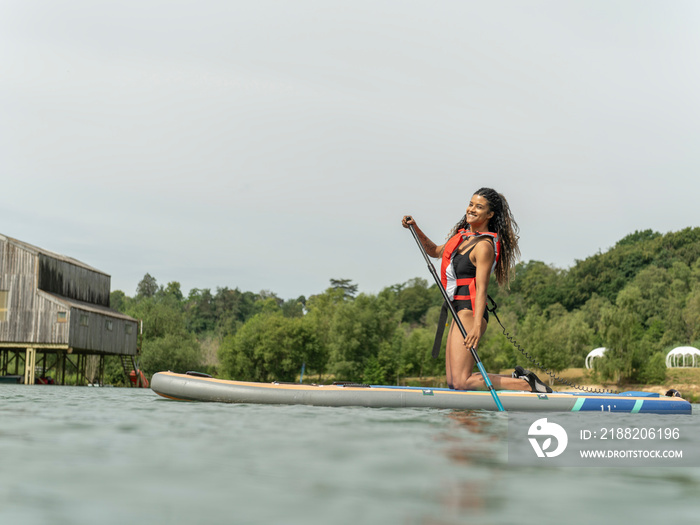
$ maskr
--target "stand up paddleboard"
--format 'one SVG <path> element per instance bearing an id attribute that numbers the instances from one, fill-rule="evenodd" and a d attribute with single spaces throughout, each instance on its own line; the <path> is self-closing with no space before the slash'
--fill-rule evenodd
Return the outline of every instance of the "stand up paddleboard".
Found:
<path id="1" fill-rule="evenodd" d="M 295 383 L 263 383 L 223 380 L 196 373 L 179 374 L 171 372 L 161 372 L 154 375 L 151 381 L 152 390 L 163 397 L 175 400 L 251 404 L 283 404 L 288 405 L 387 407 L 395 408 L 414 407 L 453 409 L 496 410 L 491 394 L 486 391 L 459 391 L 442 388 L 373 386 L 350 383 L 329 385 L 311 385 Z M 569 393 L 538 393 L 515 391 L 500 391 L 498 395 L 506 411 L 567 412 L 587 411 L 608 412 L 673 414 L 691 414 L 692 408 L 689 402 L 677 397 L 668 397 L 646 392 L 625 392 L 618 394 Z"/>

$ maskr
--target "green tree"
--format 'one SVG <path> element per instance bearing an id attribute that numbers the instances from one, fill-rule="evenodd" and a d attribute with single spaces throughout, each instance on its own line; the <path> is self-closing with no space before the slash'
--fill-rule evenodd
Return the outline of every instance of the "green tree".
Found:
<path id="1" fill-rule="evenodd" d="M 666 378 L 666 371 L 665 354 L 659 352 L 653 354 L 650 359 L 646 360 L 640 370 L 638 377 L 639 381 L 646 384 L 653 383 L 663 383 Z"/>
<path id="2" fill-rule="evenodd" d="M 378 356 L 383 342 L 390 341 L 399 324 L 399 317 L 400 313 L 396 307 L 395 295 L 388 293 L 381 293 L 377 296 L 361 294 L 353 300 L 344 302 L 338 305 L 332 320 L 330 335 L 330 364 L 338 379 L 357 380 L 362 377 L 368 358 Z"/>
<path id="3" fill-rule="evenodd" d="M 339 307 L 346 302 L 353 300 L 347 296 L 342 289 L 334 288 L 329 288 L 324 293 L 311 296 L 306 303 L 306 307 L 308 311 L 305 317 L 312 326 L 317 336 L 322 354 L 326 356 L 322 367 L 317 367 L 313 370 L 320 375 L 326 374 L 331 348 L 332 330 L 333 320 Z"/>
<path id="4" fill-rule="evenodd" d="M 331 288 L 342 290 L 345 297 L 348 298 L 354 298 L 357 293 L 358 289 L 358 285 L 352 283 L 352 280 L 348 279 L 335 279 L 331 278 L 330 280 Z"/>
<path id="5" fill-rule="evenodd" d="M 181 288 L 181 283 L 174 281 L 169 283 L 165 288 L 158 292 L 163 295 L 171 298 L 178 303 L 183 301 L 184 297 Z"/>
<path id="6" fill-rule="evenodd" d="M 532 261 L 525 264 L 518 265 L 511 287 L 514 293 L 521 293 L 525 299 L 526 306 L 536 305 L 543 310 L 548 306 L 562 301 L 561 291 L 562 271 L 539 261 Z"/>
<path id="7" fill-rule="evenodd" d="M 202 363 L 200 347 L 194 335 L 184 332 L 176 334 L 168 333 L 161 337 L 145 339 L 143 343 L 140 364 L 142 370 L 147 374 L 151 375 L 157 372 L 167 370 L 183 373 L 189 370 L 196 370 L 200 368 Z"/>
<path id="8" fill-rule="evenodd" d="M 700 284 L 696 284 L 688 296 L 685 307 L 683 310 L 682 316 L 685 332 L 685 340 L 691 342 L 700 339 Z"/>
<path id="9" fill-rule="evenodd" d="M 442 296 L 436 302 L 436 296 L 430 289 L 426 280 L 421 278 L 414 278 L 401 285 L 391 287 L 396 290 L 398 306 L 403 312 L 402 319 L 405 322 L 415 324 L 420 323 L 430 307 L 442 303 Z"/>
<path id="10" fill-rule="evenodd" d="M 284 381 L 293 381 L 305 362 L 309 368 L 323 368 L 324 356 L 311 323 L 302 317 L 286 318 L 279 311 L 273 312 L 258 313 L 242 325 L 235 335 L 227 336 L 222 343 L 219 352 L 222 372 L 225 376 L 240 380 L 249 380 L 266 382 L 275 380 Z"/>
<path id="11" fill-rule="evenodd" d="M 284 301 L 281 307 L 282 312 L 285 317 L 300 317 L 304 315 L 304 311 L 306 300 L 303 294 L 296 299 L 292 299 Z"/>
<path id="12" fill-rule="evenodd" d="M 194 335 L 187 331 L 184 312 L 178 283 L 171 283 L 165 288 L 159 288 L 151 295 L 143 294 L 139 295 L 132 301 L 127 301 L 127 307 L 125 313 L 143 322 L 143 338 L 140 357 L 141 368 L 145 373 L 150 374 L 164 370 L 170 370 L 180 372 L 200 368 L 202 363 L 201 348 Z"/>
<path id="13" fill-rule="evenodd" d="M 237 288 L 232 290 L 226 287 L 222 288 L 217 288 L 217 292 L 213 299 L 214 311 L 214 316 L 216 320 L 216 331 L 220 338 L 224 338 L 225 336 L 234 334 L 243 323 L 257 313 L 256 304 L 260 299 L 259 295 L 251 292 L 242 292 Z"/>
<path id="14" fill-rule="evenodd" d="M 571 356 L 567 348 L 567 341 L 568 337 L 566 311 L 560 304 L 556 303 L 543 312 L 536 306 L 531 307 L 523 322 L 522 333 L 523 346 L 536 360 L 540 366 L 555 371 L 559 371 L 569 366 Z"/>
<path id="15" fill-rule="evenodd" d="M 593 348 L 604 346 L 602 333 L 604 328 L 602 324 L 603 312 L 612 307 L 611 303 L 606 299 L 594 293 L 578 311 L 579 316 L 580 315 L 583 322 L 587 326 L 592 330 L 592 337 L 589 346 Z"/>
<path id="16" fill-rule="evenodd" d="M 370 356 L 367 360 L 364 366 L 364 369 L 362 377 L 362 381 L 367 384 L 385 384 L 386 380 L 387 370 L 382 365 L 377 356 Z"/>
<path id="17" fill-rule="evenodd" d="M 608 309 L 604 312 L 602 321 L 604 328 L 604 345 L 607 350 L 604 356 L 596 362 L 596 370 L 601 372 L 604 378 L 613 379 L 618 382 L 636 379 L 644 354 L 641 343 L 644 332 L 642 321 L 634 306 L 640 299 L 640 290 L 635 287 L 629 287 L 618 298 L 615 307 Z"/>
<path id="18" fill-rule="evenodd" d="M 148 273 L 146 273 L 142 280 L 138 283 L 136 293 L 137 297 L 143 298 L 144 297 L 146 298 L 155 296 L 156 292 L 158 291 L 158 287 L 156 279 Z"/>
<path id="19" fill-rule="evenodd" d="M 403 353 L 404 363 L 403 374 L 415 376 L 422 378 L 428 375 L 433 375 L 435 371 L 431 357 L 431 350 L 433 345 L 435 330 L 430 328 L 417 327 L 408 331 L 403 348 Z M 441 358 L 434 361 L 439 362 L 439 370 L 444 369 L 444 349 Z"/>
<path id="20" fill-rule="evenodd" d="M 210 289 L 201 289 L 193 288 L 190 292 L 186 302 L 185 310 L 188 329 L 195 333 L 201 334 L 213 331 L 216 321 L 213 304 L 213 297 Z"/>
<path id="21" fill-rule="evenodd" d="M 110 308 L 111 308 L 120 312 L 124 312 L 127 306 L 128 298 L 123 291 L 119 290 L 115 290 L 110 293 Z"/>

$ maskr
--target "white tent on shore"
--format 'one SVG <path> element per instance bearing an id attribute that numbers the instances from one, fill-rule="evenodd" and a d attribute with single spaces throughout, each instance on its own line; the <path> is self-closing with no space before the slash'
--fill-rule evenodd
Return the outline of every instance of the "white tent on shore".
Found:
<path id="1" fill-rule="evenodd" d="M 670 368 L 673 367 L 695 367 L 700 366 L 700 351 L 696 348 L 688 346 L 681 347 L 677 347 L 669 352 L 666 357 L 666 366 Z"/>
<path id="2" fill-rule="evenodd" d="M 593 365 L 593 360 L 603 356 L 606 350 L 603 346 L 590 351 L 585 360 L 585 366 L 587 369 L 591 369 Z"/>

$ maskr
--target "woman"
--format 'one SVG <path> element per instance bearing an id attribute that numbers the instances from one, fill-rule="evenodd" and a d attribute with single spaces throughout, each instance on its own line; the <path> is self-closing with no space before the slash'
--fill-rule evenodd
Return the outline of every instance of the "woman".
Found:
<path id="1" fill-rule="evenodd" d="M 446 243 L 438 246 L 425 235 L 410 216 L 404 216 L 402 224 L 406 229 L 412 224 L 428 256 L 442 259 L 441 273 L 443 284 L 468 335 L 463 340 L 459 329 L 452 323 L 448 335 L 446 350 L 446 371 L 448 387 L 459 390 L 486 389 L 482 374 L 472 374 L 475 363 L 470 348 L 478 349 L 478 344 L 487 327 L 488 315 L 486 307 L 488 286 L 491 272 L 495 272 L 496 279 L 499 285 L 507 285 L 511 271 L 519 254 L 518 241 L 518 228 L 505 198 L 491 188 L 481 188 L 471 198 L 464 217 L 453 228 Z M 537 392 L 553 392 L 536 375 L 518 366 L 512 376 L 488 374 L 495 389 L 530 390 Z"/>

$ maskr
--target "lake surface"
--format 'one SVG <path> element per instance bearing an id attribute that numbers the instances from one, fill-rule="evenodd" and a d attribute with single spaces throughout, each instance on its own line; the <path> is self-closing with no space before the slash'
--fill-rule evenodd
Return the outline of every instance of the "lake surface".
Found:
<path id="1" fill-rule="evenodd" d="M 252 524 L 367 523 L 439 525 L 460 524 L 568 523 L 579 524 L 620 521 L 637 524 L 682 524 L 696 522 L 700 507 L 700 468 L 543 468 L 509 466 L 507 459 L 507 414 L 445 410 L 341 408 L 183 403 L 162 399 L 149 390 L 47 386 L 0 385 L 0 524 L 86 524 L 163 523 Z M 685 424 L 693 424 L 695 445 L 700 447 L 700 406 L 694 405 L 693 416 L 680 416 Z M 639 422 L 639 415 L 615 414 L 616 423 Z"/>

